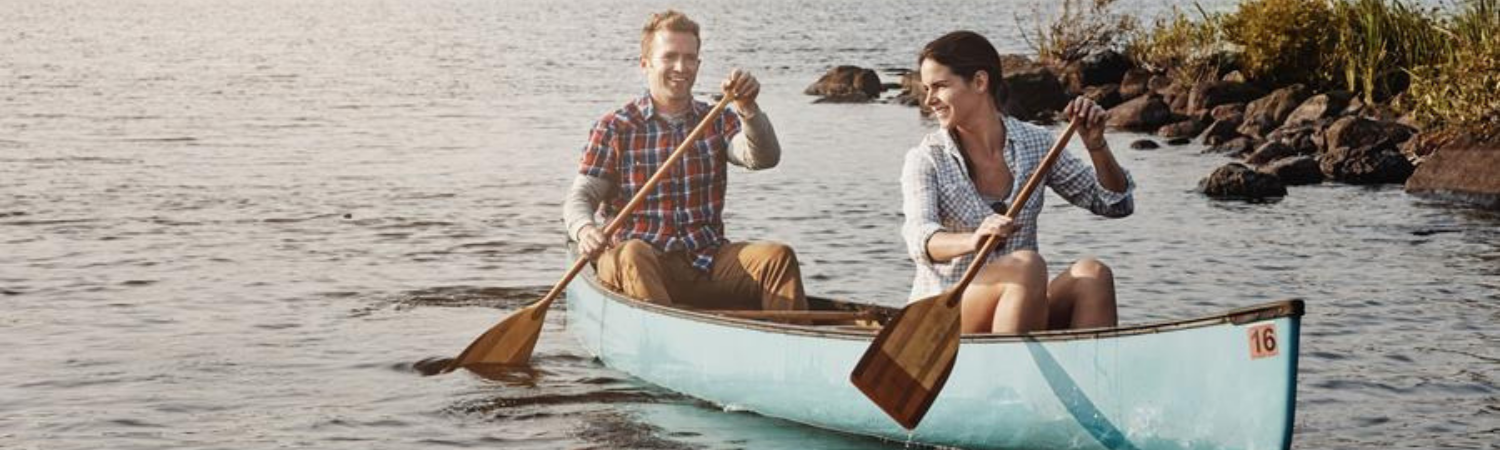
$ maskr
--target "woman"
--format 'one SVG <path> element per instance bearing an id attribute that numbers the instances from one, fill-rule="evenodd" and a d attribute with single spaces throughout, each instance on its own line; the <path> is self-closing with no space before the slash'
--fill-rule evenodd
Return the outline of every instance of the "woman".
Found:
<path id="1" fill-rule="evenodd" d="M 902 178 L 905 221 L 902 232 L 910 255 L 917 267 L 911 295 L 913 300 L 937 294 L 958 281 L 990 234 L 1006 239 L 963 293 L 961 329 L 965 333 L 1018 333 L 1048 329 L 1106 327 L 1116 325 L 1113 279 L 1109 267 L 1091 258 L 1076 262 L 1048 283 L 1045 263 L 1037 252 L 1036 223 L 1043 204 L 1043 192 L 1035 192 L 1013 222 L 1002 215 L 1055 140 L 1052 132 L 1007 116 L 1001 111 L 1007 98 L 998 53 L 984 36 L 960 30 L 926 44 L 919 58 L 921 81 L 927 89 L 926 102 L 942 126 L 907 153 Z M 1065 151 L 1045 178 L 1045 184 L 1073 204 L 1103 216 L 1122 217 L 1133 212 L 1133 181 L 1115 160 L 1103 136 L 1106 114 L 1088 98 L 1078 97 L 1063 110 L 1070 119 L 1082 120 L 1077 132 L 1087 150 L 1094 169 Z"/>

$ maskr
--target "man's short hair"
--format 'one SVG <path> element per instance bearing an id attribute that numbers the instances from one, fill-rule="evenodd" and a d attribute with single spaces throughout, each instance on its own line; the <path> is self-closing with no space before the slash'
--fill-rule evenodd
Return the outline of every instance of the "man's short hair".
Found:
<path id="1" fill-rule="evenodd" d="M 641 45 L 641 58 L 650 58 L 654 34 L 659 31 L 690 32 L 701 47 L 701 38 L 699 34 L 699 25 L 680 12 L 673 10 L 668 10 L 660 13 L 653 13 L 642 30 Z"/>

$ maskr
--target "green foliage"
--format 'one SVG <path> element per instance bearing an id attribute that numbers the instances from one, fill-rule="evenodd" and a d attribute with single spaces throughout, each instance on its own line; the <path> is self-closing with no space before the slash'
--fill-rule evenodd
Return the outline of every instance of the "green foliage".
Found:
<path id="1" fill-rule="evenodd" d="M 1041 17 L 1041 8 L 1036 10 L 1036 15 L 1031 20 L 1035 27 L 1030 33 L 1018 14 L 1015 19 L 1021 30 L 1022 37 L 1037 54 L 1040 61 L 1049 61 L 1061 64 L 1072 62 L 1099 51 L 1117 49 L 1135 26 L 1135 18 L 1111 12 L 1111 6 L 1115 0 L 1061 0 L 1058 16 L 1047 18 Z"/>
<path id="2" fill-rule="evenodd" d="M 1387 98 L 1404 89 L 1408 79 L 1408 69 L 1433 64 L 1449 52 L 1449 39 L 1437 28 L 1436 9 L 1425 12 L 1410 7 L 1398 0 L 1346 0 L 1333 3 L 1333 23 L 1338 37 L 1331 63 L 1341 68 L 1347 89 L 1362 93 L 1367 104 Z"/>
<path id="3" fill-rule="evenodd" d="M 1130 34 L 1125 45 L 1126 54 L 1139 65 L 1149 70 L 1171 73 L 1176 81 L 1186 84 L 1213 77 L 1218 74 L 1222 60 L 1215 55 L 1226 50 L 1226 44 L 1220 32 L 1222 17 L 1218 15 L 1210 15 L 1195 3 L 1195 7 L 1201 20 L 1196 22 L 1180 9 L 1174 6 L 1171 16 L 1157 18 L 1150 28 L 1139 28 Z"/>
<path id="4" fill-rule="evenodd" d="M 1279 86 L 1300 83 L 1317 88 L 1329 86 L 1331 69 L 1325 57 L 1335 45 L 1335 35 L 1329 32 L 1331 21 L 1331 8 L 1326 0 L 1248 0 L 1241 4 L 1236 12 L 1225 17 L 1222 31 L 1227 40 L 1241 47 L 1243 64 L 1247 77 L 1267 85 Z"/>
<path id="5" fill-rule="evenodd" d="M 1446 40 L 1439 54 L 1432 57 L 1432 64 L 1407 69 L 1412 78 L 1411 85 L 1397 106 L 1414 114 L 1419 121 L 1430 127 L 1458 126 L 1475 127 L 1482 133 L 1493 134 L 1500 129 L 1500 0 L 1470 0 L 1461 11 L 1436 27 Z"/>

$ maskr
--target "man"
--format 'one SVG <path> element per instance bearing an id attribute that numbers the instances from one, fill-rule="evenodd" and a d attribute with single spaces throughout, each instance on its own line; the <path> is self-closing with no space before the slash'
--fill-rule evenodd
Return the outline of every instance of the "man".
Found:
<path id="1" fill-rule="evenodd" d="M 755 171 L 777 165 L 781 151 L 769 120 L 756 103 L 760 83 L 747 72 L 734 70 L 721 86 L 735 95 L 734 110 L 725 110 L 688 150 L 614 236 L 604 236 L 594 217 L 599 210 L 611 218 L 621 210 L 710 110 L 709 104 L 693 100 L 691 91 L 701 62 L 699 26 L 678 11 L 654 14 L 642 30 L 640 67 L 648 80 L 649 93 L 598 119 L 582 152 L 579 172 L 564 202 L 564 219 L 569 234 L 578 242 L 581 253 L 595 261 L 600 281 L 629 296 L 655 303 L 709 309 L 747 309 L 788 310 L 807 309 L 797 258 L 788 246 L 777 243 L 730 243 L 724 235 L 722 214 L 729 162 Z"/>

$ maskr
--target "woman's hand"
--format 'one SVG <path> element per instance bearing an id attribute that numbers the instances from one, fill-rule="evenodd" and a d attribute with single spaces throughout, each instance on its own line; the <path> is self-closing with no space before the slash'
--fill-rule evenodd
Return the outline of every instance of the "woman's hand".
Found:
<path id="1" fill-rule="evenodd" d="M 1108 149 L 1104 136 L 1105 124 L 1108 119 L 1108 113 L 1088 97 L 1078 96 L 1065 107 L 1064 114 L 1071 121 L 1079 121 L 1079 134 L 1089 152 L 1096 152 Z"/>
<path id="2" fill-rule="evenodd" d="M 971 244 L 974 252 L 980 252 L 986 241 L 990 236 L 995 235 L 999 236 L 1002 244 L 1017 229 L 1017 224 L 1007 216 L 995 214 L 987 217 L 971 235 Z"/>

